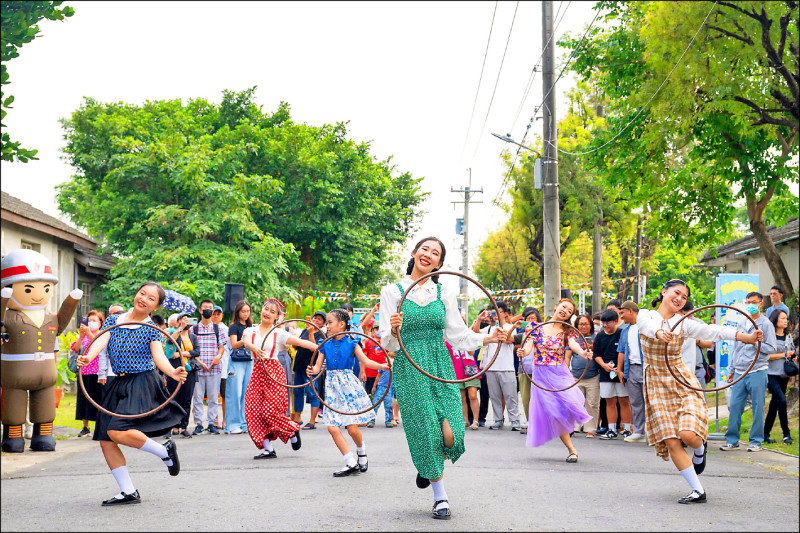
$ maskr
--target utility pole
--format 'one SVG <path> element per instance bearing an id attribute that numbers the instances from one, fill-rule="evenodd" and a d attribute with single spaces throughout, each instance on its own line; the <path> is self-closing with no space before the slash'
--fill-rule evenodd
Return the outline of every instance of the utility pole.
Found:
<path id="1" fill-rule="evenodd" d="M 469 184 L 466 188 L 457 189 L 451 188 L 451 192 L 464 194 L 464 200 L 451 202 L 454 204 L 464 203 L 464 213 L 462 225 L 464 240 L 462 247 L 462 263 L 461 272 L 468 276 L 469 238 L 469 207 L 470 203 L 483 203 L 480 201 L 472 200 L 472 196 L 478 193 L 483 193 L 482 187 L 478 190 L 471 189 L 471 167 L 469 170 L 470 175 Z M 460 277 L 458 303 L 467 318 L 468 312 L 469 299 L 467 294 L 468 290 L 467 280 Z"/>
<path id="2" fill-rule="evenodd" d="M 599 210 L 598 217 L 595 221 L 594 225 L 593 246 L 593 262 L 592 271 L 593 275 L 592 288 L 592 313 L 595 314 L 601 311 L 602 303 L 601 297 L 602 261 L 602 243 L 601 222 L 603 217 L 602 206 Z"/>
<path id="3" fill-rule="evenodd" d="M 544 232 L 543 255 L 544 277 L 544 314 L 550 316 L 561 293 L 560 246 L 560 222 L 558 176 L 557 127 L 556 123 L 554 73 L 556 40 L 551 38 L 553 31 L 553 0 L 546 0 L 542 2 L 543 26 L 542 38 L 543 46 L 543 91 L 546 96 L 543 103 L 543 168 L 543 224 Z"/>
<path id="4" fill-rule="evenodd" d="M 634 301 L 638 304 L 640 304 L 641 282 L 641 251 L 642 243 L 641 220 L 641 215 L 637 221 L 637 233 L 636 240 L 637 238 L 635 264 L 635 289 L 633 297 Z"/>

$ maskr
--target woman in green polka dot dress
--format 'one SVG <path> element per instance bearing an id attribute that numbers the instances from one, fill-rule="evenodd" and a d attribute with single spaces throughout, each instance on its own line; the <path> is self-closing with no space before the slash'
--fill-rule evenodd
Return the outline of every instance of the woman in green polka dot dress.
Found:
<path id="1" fill-rule="evenodd" d="M 445 344 L 446 339 L 456 349 L 471 350 L 505 338 L 505 333 L 497 327 L 491 336 L 472 332 L 466 325 L 459 312 L 456 300 L 457 294 L 438 283 L 438 276 L 433 276 L 411 290 L 400 311 L 395 312 L 403 293 L 415 281 L 424 275 L 439 270 L 444 263 L 445 247 L 437 237 L 428 237 L 415 244 L 407 271 L 408 276 L 399 282 L 385 286 L 381 293 L 381 308 L 386 311 L 380 315 L 381 346 L 390 353 L 400 350 L 396 332 L 400 329 L 405 347 L 416 363 L 427 372 L 445 379 L 456 379 L 449 353 Z M 444 458 L 448 458 L 454 463 L 465 450 L 460 391 L 457 384 L 435 381 L 422 374 L 404 357 L 395 357 L 394 385 L 410 452 L 417 471 L 417 487 L 433 486 L 434 498 L 433 517 L 437 519 L 449 519 L 451 515 L 443 480 Z"/>

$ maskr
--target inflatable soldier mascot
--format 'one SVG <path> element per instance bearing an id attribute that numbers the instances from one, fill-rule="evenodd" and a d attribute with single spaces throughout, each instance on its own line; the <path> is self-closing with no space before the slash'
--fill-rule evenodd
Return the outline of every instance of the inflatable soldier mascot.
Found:
<path id="1" fill-rule="evenodd" d="M 0 313 L 8 339 L 0 346 L 0 379 L 3 389 L 2 421 L 3 425 L 2 448 L 3 452 L 22 453 L 24 446 L 22 428 L 30 400 L 30 419 L 34 426 L 30 449 L 36 451 L 54 451 L 56 443 L 52 433 L 55 414 L 55 386 L 57 379 L 55 356 L 57 337 L 68 325 L 83 294 L 79 289 L 73 290 L 61 305 L 57 314 L 48 311 L 47 307 L 58 281 L 47 258 L 38 252 L 21 249 L 7 254 L 2 260 L 0 271 L 2 290 L 0 294 Z"/>

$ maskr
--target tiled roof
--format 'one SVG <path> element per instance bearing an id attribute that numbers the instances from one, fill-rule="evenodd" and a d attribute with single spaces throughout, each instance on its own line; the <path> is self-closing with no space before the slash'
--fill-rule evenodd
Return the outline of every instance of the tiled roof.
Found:
<path id="1" fill-rule="evenodd" d="M 767 230 L 774 243 L 800 237 L 800 219 L 793 217 L 788 220 L 786 224 L 778 228 L 771 224 Z M 734 254 L 748 250 L 759 249 L 760 247 L 752 233 L 744 237 L 730 242 L 716 248 L 717 256 L 722 257 L 730 254 Z M 711 254 L 711 249 L 706 251 L 700 262 L 704 262 L 714 259 Z"/>
<path id="2" fill-rule="evenodd" d="M 0 206 L 3 209 L 21 216 L 61 230 L 94 243 L 97 243 L 94 239 L 56 218 L 49 215 L 27 203 L 11 195 L 4 191 L 0 191 Z"/>

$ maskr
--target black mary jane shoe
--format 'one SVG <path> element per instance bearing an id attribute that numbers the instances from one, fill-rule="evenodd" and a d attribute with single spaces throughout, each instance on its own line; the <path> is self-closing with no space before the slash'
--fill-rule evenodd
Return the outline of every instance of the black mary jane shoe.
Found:
<path id="1" fill-rule="evenodd" d="M 180 464 L 177 452 L 177 447 L 174 441 L 170 439 L 169 441 L 165 443 L 165 447 L 168 453 L 168 457 L 161 460 L 166 461 L 172 460 L 172 465 L 168 467 L 169 474 L 172 476 L 177 476 L 180 471 Z"/>
<path id="2" fill-rule="evenodd" d="M 707 442 L 704 441 L 704 451 L 702 457 L 702 462 L 698 464 L 693 462 L 694 469 L 697 475 L 701 474 L 704 470 L 706 466 L 707 452 L 708 449 Z M 701 457 L 694 454 L 692 454 L 696 457 Z"/>
<path id="3" fill-rule="evenodd" d="M 101 506 L 108 506 L 130 504 L 137 504 L 142 502 L 137 489 L 131 494 L 121 493 L 122 497 L 116 496 L 102 502 Z"/>
<path id="4" fill-rule="evenodd" d="M 706 503 L 707 499 L 705 492 L 700 492 L 694 489 L 690 494 L 686 496 L 679 499 L 678 503 L 684 504 L 697 503 Z"/>
<path id="5" fill-rule="evenodd" d="M 430 486 L 431 483 L 429 479 L 423 478 L 421 477 L 419 473 L 417 473 L 416 478 L 416 486 L 421 489 L 424 489 Z"/>
<path id="6" fill-rule="evenodd" d="M 296 442 L 291 442 L 291 446 L 294 451 L 296 451 L 300 449 L 302 444 L 299 430 L 298 430 L 294 432 L 294 437 L 296 437 Z"/>
<path id="7" fill-rule="evenodd" d="M 265 453 L 263 452 L 253 457 L 257 460 L 262 459 L 273 459 L 277 457 L 275 450 Z"/>
<path id="8" fill-rule="evenodd" d="M 361 473 L 360 466 L 357 464 L 351 467 L 347 467 L 344 469 L 333 473 L 333 477 L 343 477 Z"/>
<path id="9" fill-rule="evenodd" d="M 441 508 L 437 510 L 437 505 L 444 502 L 448 502 L 448 500 L 439 500 L 434 503 L 432 511 L 432 518 L 440 520 L 451 520 L 451 514 L 449 506 Z"/>
<path id="10" fill-rule="evenodd" d="M 368 459 L 363 465 L 359 464 L 358 465 L 361 473 L 366 472 L 368 468 Z M 365 454 L 358 454 L 359 459 L 360 458 L 362 457 L 366 458 L 368 456 Z"/>

